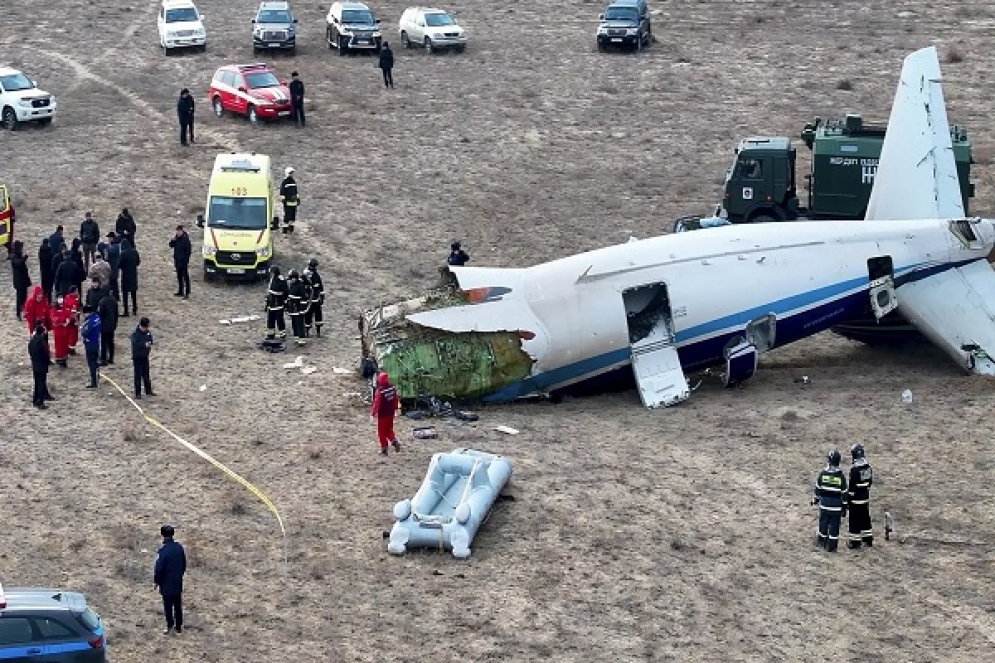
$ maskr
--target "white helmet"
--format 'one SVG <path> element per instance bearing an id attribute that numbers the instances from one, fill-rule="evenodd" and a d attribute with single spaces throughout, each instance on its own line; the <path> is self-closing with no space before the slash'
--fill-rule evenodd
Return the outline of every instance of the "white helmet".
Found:
<path id="1" fill-rule="evenodd" d="M 291 175 L 295 172 L 294 168 L 292 167 L 287 167 L 285 170 L 285 175 L 289 177 Z"/>

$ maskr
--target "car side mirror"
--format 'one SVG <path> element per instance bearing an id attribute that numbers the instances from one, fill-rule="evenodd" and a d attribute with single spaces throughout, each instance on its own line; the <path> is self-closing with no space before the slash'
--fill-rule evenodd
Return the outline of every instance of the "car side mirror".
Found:
<path id="1" fill-rule="evenodd" d="M 293 19 L 293 23 L 296 24 L 298 23 L 298 19 L 294 18 L 296 19 Z"/>
<path id="2" fill-rule="evenodd" d="M 238 88 L 238 92 L 245 93 L 247 92 L 247 89 L 243 86 L 239 86 Z"/>
<path id="3" fill-rule="evenodd" d="M 198 214 L 196 218 L 196 223 L 197 227 L 202 228 L 203 228 L 205 224 L 205 220 L 203 216 L 203 214 Z"/>
<path id="4" fill-rule="evenodd" d="M 604 14 L 599 14 L 598 19 L 602 21 L 604 20 Z"/>
<path id="5" fill-rule="evenodd" d="M 257 20 L 253 19 L 252 18 L 251 23 L 255 24 L 257 22 L 255 21 Z"/>
<path id="6" fill-rule="evenodd" d="M 377 24 L 380 24 L 380 19 L 375 19 L 375 23 Z"/>

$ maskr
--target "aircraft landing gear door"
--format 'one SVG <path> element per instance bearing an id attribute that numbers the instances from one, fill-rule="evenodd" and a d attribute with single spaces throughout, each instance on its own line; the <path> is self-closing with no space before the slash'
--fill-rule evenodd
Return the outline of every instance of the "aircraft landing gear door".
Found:
<path id="1" fill-rule="evenodd" d="M 622 293 L 628 325 L 632 364 L 641 400 L 646 407 L 653 408 L 671 406 L 688 399 L 690 392 L 687 380 L 683 372 L 674 342 L 673 319 L 666 284 L 658 283 L 627 290 Z"/>
<path id="2" fill-rule="evenodd" d="M 893 264 L 891 256 L 883 256 L 868 259 L 869 281 L 869 292 L 871 307 L 875 317 L 879 320 L 898 307 L 898 302 L 894 284 L 893 269 Z"/>

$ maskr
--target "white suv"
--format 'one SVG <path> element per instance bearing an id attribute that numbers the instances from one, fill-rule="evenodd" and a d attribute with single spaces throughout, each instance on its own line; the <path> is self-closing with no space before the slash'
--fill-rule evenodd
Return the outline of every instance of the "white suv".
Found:
<path id="1" fill-rule="evenodd" d="M 191 0 L 162 0 L 157 21 L 160 45 L 167 56 L 171 50 L 182 48 L 197 48 L 202 52 L 206 50 L 206 32 L 202 22 L 203 16 Z"/>
<path id="2" fill-rule="evenodd" d="M 451 49 L 461 53 L 465 50 L 467 39 L 465 32 L 444 10 L 424 7 L 408 7 L 402 14 L 399 24 L 399 34 L 401 41 L 405 48 L 410 48 L 414 45 L 424 48 L 426 52 L 431 53 L 438 50 Z"/>
<path id="3" fill-rule="evenodd" d="M 41 126 L 50 124 L 55 115 L 57 107 L 54 96 L 38 88 L 35 82 L 19 71 L 8 67 L 0 66 L 0 120 L 5 128 L 15 130 L 21 122 L 38 122 Z"/>

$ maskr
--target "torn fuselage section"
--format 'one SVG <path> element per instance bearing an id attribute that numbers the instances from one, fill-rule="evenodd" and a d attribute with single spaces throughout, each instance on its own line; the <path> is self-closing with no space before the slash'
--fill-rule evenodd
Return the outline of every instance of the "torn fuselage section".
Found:
<path id="1" fill-rule="evenodd" d="M 388 374 L 402 399 L 431 396 L 456 400 L 474 400 L 529 377 L 535 360 L 522 347 L 529 334 L 517 331 L 449 331 L 417 324 L 408 317 L 421 312 L 468 305 L 475 294 L 463 292 L 452 284 L 446 284 L 419 297 L 365 311 L 360 317 L 359 326 L 363 358 L 372 359 L 380 370 Z"/>

